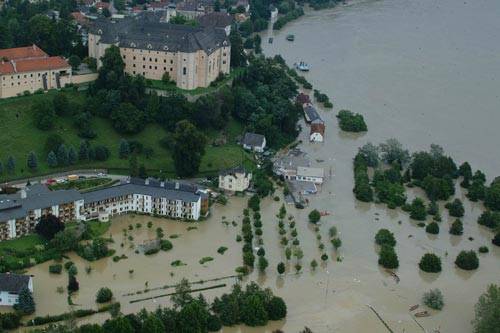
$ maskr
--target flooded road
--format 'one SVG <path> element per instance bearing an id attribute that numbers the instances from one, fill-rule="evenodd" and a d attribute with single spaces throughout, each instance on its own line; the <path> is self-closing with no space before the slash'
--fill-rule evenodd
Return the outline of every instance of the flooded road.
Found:
<path id="1" fill-rule="evenodd" d="M 431 288 L 441 288 L 445 299 L 444 309 L 418 321 L 426 330 L 439 329 L 443 332 L 470 332 L 474 304 L 489 283 L 500 283 L 500 249 L 491 245 L 492 234 L 475 222 L 482 209 L 481 205 L 468 202 L 458 188 L 456 196 L 465 201 L 464 236 L 450 236 L 447 229 L 452 220 L 442 208 L 441 234 L 432 237 L 409 219 L 406 213 L 379 205 L 359 203 L 353 197 L 352 159 L 358 147 L 369 141 L 377 143 L 391 137 L 397 138 L 411 150 L 426 149 L 432 143 L 439 144 L 460 163 L 468 159 L 473 168 L 481 168 L 490 179 L 498 175 L 500 160 L 497 147 L 500 137 L 497 127 L 500 122 L 500 45 L 498 41 L 500 2 L 490 0 L 465 1 L 451 0 L 434 0 L 419 2 L 408 0 L 382 0 L 356 3 L 333 10 L 310 13 L 274 35 L 274 44 L 268 44 L 264 36 L 263 48 L 267 55 L 282 54 L 289 64 L 304 59 L 313 69 L 305 76 L 315 87 L 328 94 L 334 103 L 334 111 L 322 111 L 321 115 L 326 122 L 326 141 L 322 144 L 310 144 L 307 139 L 308 129 L 301 133 L 302 147 L 312 158 L 326 160 L 318 165 L 334 171 L 320 193 L 311 199 L 311 206 L 303 211 L 287 206 L 287 212 L 295 217 L 300 242 L 304 253 L 302 274 L 294 274 L 292 258 L 285 277 L 277 276 L 276 265 L 285 258 L 278 231 L 276 215 L 281 204 L 268 198 L 261 205 L 266 257 L 270 264 L 265 275 L 254 272 L 247 278 L 272 288 L 289 305 L 286 321 L 271 323 L 266 329 L 241 327 L 224 328 L 223 333 L 250 332 L 270 332 L 278 328 L 293 333 L 307 326 L 315 332 L 388 332 L 367 305 L 372 305 L 395 332 L 424 332 L 408 313 L 409 306 L 419 303 L 422 293 Z M 89 275 L 84 270 L 89 264 L 74 256 L 79 272 L 80 291 L 72 298 L 82 308 L 95 307 L 95 292 L 102 286 L 110 286 L 125 313 L 169 304 L 167 298 L 130 304 L 131 297 L 123 294 L 178 282 L 183 276 L 192 281 L 233 275 L 236 267 L 241 265 L 241 244 L 235 240 L 241 229 L 241 216 L 247 198 L 231 198 L 227 206 L 214 206 L 209 220 L 196 224 L 190 224 L 142 216 L 123 216 L 114 219 L 110 232 L 118 255 L 125 254 L 129 258 L 115 263 L 109 257 L 90 264 L 92 271 Z M 66 275 L 50 276 L 47 263 L 31 268 L 28 273 L 35 275 L 35 297 L 38 315 L 68 311 L 66 294 L 57 294 L 56 288 L 68 284 Z M 401 280 L 399 284 L 377 265 L 377 250 L 373 240 L 376 230 L 386 227 L 395 233 L 400 266 L 397 272 Z M 365 135 L 355 136 L 340 132 L 334 115 L 341 107 L 364 114 L 369 130 Z M 171 251 L 149 256 L 135 253 L 135 247 L 155 235 L 158 225 L 163 228 L 167 237 L 177 234 Z M 328 261 L 311 273 L 310 260 L 321 261 L 316 232 L 307 222 L 307 215 L 312 208 L 334 212 L 331 216 L 323 217 L 319 232 L 327 249 Z M 466 272 L 456 269 L 453 263 L 459 251 L 477 248 L 487 244 L 491 253 L 480 256 L 480 267 L 476 272 Z M 420 273 L 417 263 L 428 250 L 440 255 L 443 261 L 443 271 L 438 274 Z M 338 228 L 343 244 L 337 253 L 328 242 L 328 229 L 332 224 Z M 134 237 L 133 244 L 124 237 L 122 229 L 140 222 L 143 226 L 128 233 Z M 228 287 L 203 292 L 210 299 L 226 291 L 234 280 L 228 279 Z M 203 265 L 197 261 L 209 255 L 215 259 Z M 182 260 L 187 266 L 171 267 L 173 260 Z M 295 33 L 295 43 L 286 42 L 285 35 Z M 216 252 L 219 246 L 229 247 L 223 256 Z M 169 291 L 161 290 L 140 295 L 158 295 Z M 149 232 L 146 225 L 149 220 L 155 224 Z M 89 320 L 101 320 L 107 316 L 103 314 Z M 235 220 L 237 226 L 221 223 Z M 410 199 L 417 193 L 409 192 Z M 187 231 L 193 225 L 198 229 Z"/>

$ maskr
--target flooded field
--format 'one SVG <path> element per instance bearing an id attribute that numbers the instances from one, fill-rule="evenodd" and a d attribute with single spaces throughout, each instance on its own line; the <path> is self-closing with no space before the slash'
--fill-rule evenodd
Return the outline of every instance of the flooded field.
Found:
<path id="1" fill-rule="evenodd" d="M 289 305 L 286 321 L 272 323 L 265 328 L 225 327 L 222 332 L 270 332 L 277 328 L 293 333 L 308 325 L 314 332 L 383 332 L 387 331 L 367 305 L 372 305 L 395 332 L 420 332 L 439 328 L 443 332 L 470 332 L 474 304 L 489 283 L 500 283 L 500 248 L 491 245 L 492 233 L 477 224 L 477 217 L 483 209 L 481 205 L 470 203 L 458 187 L 456 196 L 465 201 L 464 236 L 448 235 L 448 226 L 453 221 L 442 208 L 441 233 L 435 236 L 428 234 L 400 210 L 389 210 L 383 205 L 357 203 L 352 194 L 353 182 L 352 159 L 358 147 L 369 141 L 377 143 L 391 137 L 397 138 L 411 150 L 426 149 L 432 143 L 439 144 L 460 163 L 468 159 L 474 169 L 479 168 L 487 174 L 489 180 L 498 175 L 500 158 L 496 152 L 500 135 L 496 128 L 500 122 L 498 83 L 500 78 L 500 43 L 493 43 L 500 28 L 500 3 L 486 0 L 470 2 L 451 0 L 417 2 L 408 0 L 363 1 L 329 11 L 312 12 L 274 35 L 274 44 L 262 43 L 267 55 L 280 54 L 291 64 L 301 59 L 311 64 L 312 70 L 305 76 L 313 85 L 330 96 L 334 103 L 334 111 L 322 111 L 327 133 L 324 144 L 308 144 L 306 129 L 300 136 L 304 143 L 300 148 L 308 152 L 312 160 L 321 159 L 326 162 L 315 164 L 334 171 L 320 193 L 311 199 L 311 206 L 304 210 L 287 207 L 288 214 L 294 215 L 304 256 L 302 273 L 294 274 L 292 259 L 285 276 L 279 278 L 275 266 L 285 258 L 278 231 L 276 214 L 283 201 L 276 202 L 269 198 L 262 203 L 263 240 L 269 265 L 266 275 L 255 271 L 247 277 L 273 289 Z M 247 198 L 231 198 L 227 206 L 215 205 L 208 221 L 192 224 L 141 216 L 123 216 L 115 218 L 108 233 L 112 235 L 117 255 L 125 255 L 129 258 L 114 263 L 110 257 L 90 264 L 71 254 L 78 268 L 79 291 L 72 299 L 82 308 L 95 307 L 95 292 L 102 286 L 110 287 L 126 313 L 169 304 L 168 297 L 130 304 L 133 299 L 167 293 L 168 289 L 128 297 L 124 294 L 176 283 L 184 276 L 192 281 L 230 276 L 241 263 L 241 243 L 236 243 Z M 34 275 L 37 315 L 62 313 L 69 310 L 66 295 L 57 293 L 56 288 L 67 284 L 67 275 L 49 275 L 47 263 L 31 268 L 28 273 Z M 379 228 L 387 228 L 395 233 L 400 266 L 397 273 L 401 280 L 397 285 L 392 277 L 377 265 L 377 250 L 373 238 Z M 419 303 L 422 293 L 431 288 L 441 288 L 446 302 L 443 310 L 415 322 L 408 312 L 409 306 Z M 369 130 L 365 135 L 353 136 L 340 132 L 334 115 L 342 107 L 364 114 Z M 334 213 L 321 219 L 320 231 L 330 259 L 313 272 L 308 266 L 312 258 L 321 261 L 314 227 L 307 223 L 307 215 L 312 208 Z M 174 249 L 149 256 L 135 253 L 135 247 L 154 237 L 157 226 L 162 227 L 167 237 L 178 235 L 173 241 Z M 453 263 L 459 251 L 477 248 L 486 244 L 491 252 L 480 256 L 480 268 L 472 272 L 460 271 Z M 443 259 L 443 271 L 438 274 L 421 273 L 417 265 L 423 253 L 433 251 Z M 336 253 L 327 240 L 330 225 L 338 227 L 343 245 Z M 227 283 L 227 287 L 203 292 L 208 299 L 228 290 L 235 278 L 212 283 Z M 133 241 L 129 241 L 122 231 L 133 224 Z M 287 42 L 284 37 L 291 32 L 297 36 L 294 43 Z M 198 260 L 209 255 L 215 259 L 203 265 Z M 171 267 L 173 260 L 181 260 L 186 266 Z M 220 246 L 229 247 L 223 256 L 216 252 Z M 87 265 L 93 267 L 90 275 L 84 271 Z M 102 314 L 89 320 L 102 320 L 106 315 Z M 408 198 L 422 194 L 411 191 Z M 237 226 L 223 224 L 235 220 Z M 153 222 L 152 229 L 146 228 L 149 221 Z"/>

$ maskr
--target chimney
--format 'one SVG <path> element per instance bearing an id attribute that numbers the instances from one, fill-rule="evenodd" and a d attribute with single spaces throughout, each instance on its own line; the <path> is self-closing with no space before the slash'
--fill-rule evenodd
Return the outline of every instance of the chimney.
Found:
<path id="1" fill-rule="evenodd" d="M 179 190 L 180 186 L 179 182 L 175 182 L 175 189 L 178 190 Z"/>
<path id="2" fill-rule="evenodd" d="M 20 192 L 21 199 L 26 199 L 27 195 L 25 188 L 24 190 L 23 188 Z"/>
<path id="3" fill-rule="evenodd" d="M 163 181 L 160 182 L 160 187 L 165 187 L 165 182 Z"/>
<path id="4" fill-rule="evenodd" d="M 149 185 L 150 182 L 148 177 L 147 179 L 146 177 L 145 181 L 145 185 Z"/>

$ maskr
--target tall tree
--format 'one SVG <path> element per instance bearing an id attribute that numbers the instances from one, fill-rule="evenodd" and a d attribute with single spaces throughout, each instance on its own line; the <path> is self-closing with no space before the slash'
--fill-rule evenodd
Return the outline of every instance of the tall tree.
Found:
<path id="1" fill-rule="evenodd" d="M 112 46 L 106 49 L 103 57 L 101 58 L 102 64 L 98 72 L 99 74 L 96 84 L 98 89 L 107 88 L 117 87 L 119 82 L 123 78 L 125 65 L 122 58 L 120 54 L 120 49 L 116 46 L 112 45 Z"/>
<path id="2" fill-rule="evenodd" d="M 242 38 L 240 34 L 236 29 L 232 29 L 229 37 L 231 44 L 231 48 L 230 63 L 231 67 L 242 67 L 246 65 L 246 57 L 244 51 Z"/>
<path id="3" fill-rule="evenodd" d="M 59 218 L 51 214 L 47 215 L 43 215 L 38 223 L 35 228 L 36 232 L 48 240 L 51 240 L 55 235 L 57 233 L 64 230 L 65 226 L 60 220 Z"/>
<path id="4" fill-rule="evenodd" d="M 6 168 L 8 173 L 10 174 L 14 174 L 15 170 L 16 164 L 15 160 L 13 156 L 9 156 L 8 160 L 7 161 Z"/>
<path id="5" fill-rule="evenodd" d="M 19 300 L 17 305 L 16 303 L 16 309 L 20 310 L 23 313 L 27 315 L 31 314 L 35 312 L 35 304 L 32 293 L 29 289 L 25 287 L 25 288 L 21 289 L 20 293 L 19 294 Z"/>
<path id="6" fill-rule="evenodd" d="M 68 151 L 67 150 L 65 145 L 63 144 L 61 145 L 60 145 L 57 151 L 57 157 L 58 165 L 61 166 L 67 166 L 69 161 Z"/>
<path id="7" fill-rule="evenodd" d="M 174 142 L 173 155 L 174 163 L 177 175 L 184 177 L 194 176 L 198 171 L 201 163 L 202 158 L 205 152 L 206 137 L 193 125 L 189 121 L 185 120 L 178 123 L 174 134 Z"/>
<path id="8" fill-rule="evenodd" d="M 68 164 L 70 165 L 75 165 L 78 159 L 77 153 L 74 147 L 72 146 L 70 146 L 68 150 Z"/>
<path id="9" fill-rule="evenodd" d="M 478 301 L 475 306 L 475 318 L 472 323 L 474 328 L 474 333 L 496 333 L 500 332 L 500 287 L 496 285 L 490 285 L 485 293 L 481 295 Z"/>
<path id="10" fill-rule="evenodd" d="M 51 167 L 57 167 L 58 165 L 57 155 L 53 152 L 55 151 L 50 151 L 47 157 L 47 162 L 50 168 Z"/>
<path id="11" fill-rule="evenodd" d="M 37 158 L 34 152 L 32 150 L 28 155 L 27 161 L 27 165 L 28 167 L 31 171 L 35 171 L 37 168 L 38 167 Z"/>

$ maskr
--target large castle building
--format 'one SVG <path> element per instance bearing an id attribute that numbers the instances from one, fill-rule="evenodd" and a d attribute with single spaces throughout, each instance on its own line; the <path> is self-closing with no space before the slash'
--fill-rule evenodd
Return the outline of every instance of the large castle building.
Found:
<path id="1" fill-rule="evenodd" d="M 118 46 L 125 65 L 125 72 L 131 75 L 142 75 L 147 79 L 162 80 L 164 73 L 168 73 L 171 80 L 176 82 L 177 87 L 188 90 L 203 87 L 208 87 L 221 73 L 228 74 L 230 70 L 230 43 L 225 30 L 217 27 L 179 25 L 163 22 L 161 16 L 148 13 L 118 20 L 106 19 L 98 19 L 93 23 L 88 36 L 88 42 L 89 56 L 97 59 L 98 68 L 101 64 L 100 58 L 104 55 L 105 50 L 112 45 Z"/>

